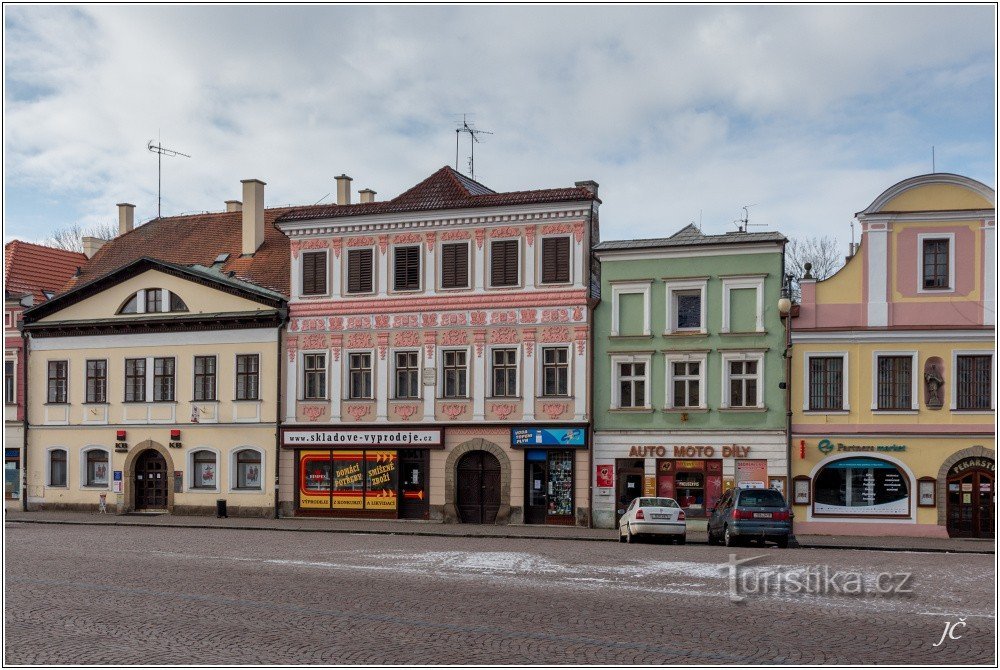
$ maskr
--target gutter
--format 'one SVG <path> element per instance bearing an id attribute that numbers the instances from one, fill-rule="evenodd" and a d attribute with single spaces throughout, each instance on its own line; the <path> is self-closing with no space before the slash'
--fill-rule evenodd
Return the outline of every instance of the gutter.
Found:
<path id="1" fill-rule="evenodd" d="M 281 445 L 283 401 L 282 394 L 283 387 L 282 380 L 283 360 L 282 335 L 284 331 L 284 326 L 287 322 L 288 314 L 288 308 L 279 309 L 280 321 L 276 328 L 276 351 L 277 357 L 276 362 L 277 368 L 276 383 L 275 447 L 274 470 L 274 519 L 280 519 L 280 503 L 279 498 Z"/>
<path id="2" fill-rule="evenodd" d="M 22 361 L 21 372 L 24 380 L 22 401 L 23 405 L 23 443 L 20 456 L 21 464 L 21 507 L 23 511 L 28 512 L 27 494 L 28 488 L 27 482 L 28 460 L 29 428 L 30 424 L 29 419 L 28 386 L 29 382 L 28 367 L 28 334 L 22 327 L 21 331 L 22 345 Z"/>

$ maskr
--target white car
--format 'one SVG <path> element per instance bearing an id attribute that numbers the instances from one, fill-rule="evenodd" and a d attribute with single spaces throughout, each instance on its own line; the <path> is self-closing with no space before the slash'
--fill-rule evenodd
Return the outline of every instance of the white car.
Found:
<path id="1" fill-rule="evenodd" d="M 657 536 L 675 540 L 679 544 L 686 543 L 686 532 L 685 513 L 674 499 L 663 497 L 640 497 L 633 500 L 619 521 L 620 542 L 637 542 L 637 536 Z"/>

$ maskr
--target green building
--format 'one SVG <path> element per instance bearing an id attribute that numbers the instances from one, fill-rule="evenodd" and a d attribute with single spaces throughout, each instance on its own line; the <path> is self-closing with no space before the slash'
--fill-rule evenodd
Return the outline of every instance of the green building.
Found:
<path id="1" fill-rule="evenodd" d="M 595 526 L 614 528 L 618 511 L 639 494 L 675 497 L 691 518 L 702 518 L 726 489 L 733 486 L 775 486 L 787 491 L 787 426 L 784 363 L 785 331 L 778 305 L 782 287 L 785 236 L 775 232 L 704 235 L 691 224 L 669 238 L 603 242 L 594 249 L 601 271 L 601 301 L 594 313 L 594 465 L 593 512 Z"/>

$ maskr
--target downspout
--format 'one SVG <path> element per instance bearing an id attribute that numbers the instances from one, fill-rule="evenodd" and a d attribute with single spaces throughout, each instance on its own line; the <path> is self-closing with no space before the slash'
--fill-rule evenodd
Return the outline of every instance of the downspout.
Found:
<path id="1" fill-rule="evenodd" d="M 23 406 L 22 420 L 23 424 L 23 443 L 21 451 L 21 505 L 22 511 L 28 512 L 27 494 L 28 488 L 27 480 L 29 420 L 28 385 L 29 381 L 28 368 L 28 334 L 24 329 L 22 320 L 21 334 L 22 342 L 22 363 L 20 371 L 24 378 L 22 402 Z"/>
<path id="2" fill-rule="evenodd" d="M 792 382 L 791 365 L 791 353 L 792 345 L 791 334 L 793 302 L 785 316 L 785 345 L 783 354 L 785 370 L 786 438 L 786 463 L 787 471 L 785 496 L 789 509 L 793 510 L 791 499 L 793 485 L 792 472 L 792 408 L 791 391 Z M 785 273 L 785 243 L 782 243 L 782 294 L 787 294 L 788 298 L 792 300 L 791 282 L 792 276 Z M 794 516 L 790 520 L 791 528 L 788 539 L 790 547 L 799 547 L 798 543 L 794 535 Z"/>
<path id="3" fill-rule="evenodd" d="M 280 464 L 283 405 L 282 391 L 283 387 L 282 380 L 283 359 L 282 336 L 288 313 L 287 308 L 279 310 L 280 320 L 276 330 L 277 356 L 276 361 L 277 365 L 276 384 L 275 448 L 274 471 L 274 519 L 280 519 L 280 503 L 279 499 L 280 483 Z"/>

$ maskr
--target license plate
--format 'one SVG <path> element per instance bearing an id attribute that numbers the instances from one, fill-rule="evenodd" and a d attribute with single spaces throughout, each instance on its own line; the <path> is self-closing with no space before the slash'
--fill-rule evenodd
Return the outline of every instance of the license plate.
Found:
<path id="1" fill-rule="evenodd" d="M 764 518 L 768 519 L 772 518 L 772 513 L 760 512 L 757 512 L 753 513 L 753 518 Z"/>
<path id="2" fill-rule="evenodd" d="M 652 514 L 651 517 L 653 519 L 671 519 L 670 515 L 664 514 Z"/>

